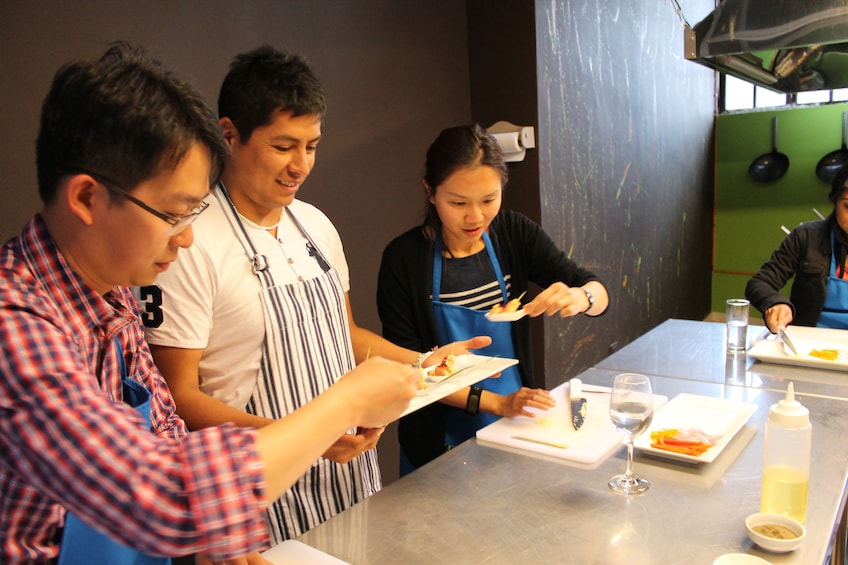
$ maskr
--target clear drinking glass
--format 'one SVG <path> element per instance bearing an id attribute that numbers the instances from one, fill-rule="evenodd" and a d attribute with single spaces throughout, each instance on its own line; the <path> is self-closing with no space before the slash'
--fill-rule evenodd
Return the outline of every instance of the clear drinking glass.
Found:
<path id="1" fill-rule="evenodd" d="M 614 425 L 627 438 L 627 461 L 625 473 L 612 477 L 608 484 L 611 490 L 619 494 L 631 495 L 644 493 L 649 489 L 650 485 L 649 481 L 633 473 L 633 441 L 649 427 L 653 416 L 653 404 L 651 384 L 649 378 L 643 375 L 632 373 L 619 374 L 615 379 L 610 398 L 610 417 Z"/>

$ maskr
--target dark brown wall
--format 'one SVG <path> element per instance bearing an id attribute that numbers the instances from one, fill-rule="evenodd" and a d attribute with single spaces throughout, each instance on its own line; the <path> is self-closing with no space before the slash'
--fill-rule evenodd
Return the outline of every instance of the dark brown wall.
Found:
<path id="1" fill-rule="evenodd" d="M 607 3 L 549 0 L 516 2 L 508 0 L 468 0 L 472 116 L 485 124 L 501 119 L 536 127 L 538 149 L 530 150 L 524 162 L 512 164 L 505 204 L 535 218 L 573 259 L 598 273 L 611 292 L 611 308 L 603 318 L 547 319 L 533 327 L 541 336 L 536 342 L 537 368 L 542 367 L 546 386 L 554 387 L 669 317 L 700 319 L 709 313 L 712 222 L 712 189 L 713 73 L 682 58 L 682 32 L 672 5 L 660 2 Z M 713 0 L 699 0 L 686 5 L 694 22 L 710 11 Z"/>
<path id="2" fill-rule="evenodd" d="M 533 2 L 506 0 L 467 0 L 468 44 L 471 85 L 472 118 L 486 128 L 500 120 L 523 126 L 533 126 L 538 137 L 538 123 L 535 8 Z M 504 207 L 516 210 L 541 223 L 539 165 L 539 151 L 529 148 L 523 161 L 508 163 L 509 179 L 504 196 Z M 531 322 L 533 334 L 541 338 L 534 340 L 534 373 L 538 386 L 545 387 L 544 329 L 544 319 L 536 318 Z M 538 290 L 531 287 L 531 293 Z"/>
<path id="3" fill-rule="evenodd" d="M 626 343 L 667 317 L 700 318 L 708 313 L 712 209 L 712 73 L 682 59 L 682 33 L 670 5 L 663 2 L 621 2 L 468 0 L 468 18 L 465 3 L 454 1 L 337 0 L 224 2 L 220 0 L 72 2 L 35 0 L 0 4 L 0 129 L 0 172 L 0 240 L 12 236 L 37 208 L 33 147 L 40 103 L 58 65 L 71 58 L 99 54 L 112 39 L 122 38 L 149 47 L 154 54 L 191 79 L 211 101 L 233 55 L 266 42 L 300 51 L 309 58 L 327 88 L 330 104 L 316 169 L 303 190 L 303 198 L 325 210 L 340 230 L 350 264 L 354 312 L 360 325 L 379 331 L 374 302 L 376 273 L 384 243 L 420 220 L 423 202 L 420 180 L 425 149 L 441 128 L 474 120 L 486 126 L 499 119 L 536 127 L 537 145 L 524 162 L 511 165 L 506 204 L 536 218 L 574 259 L 601 274 L 612 291 L 613 304 L 605 318 L 544 321 L 546 381 L 552 387 L 604 357 L 612 342 Z M 391 428 L 379 445 L 385 478 L 389 483 L 396 473 L 396 449 Z M 713 0 L 696 0 L 701 14 L 689 13 L 691 22 L 706 14 Z"/>
<path id="4" fill-rule="evenodd" d="M 611 344 L 623 345 L 669 317 L 701 319 L 709 313 L 713 200 L 713 167 L 714 73 L 683 58 L 682 30 L 669 2 L 569 2 L 537 0 L 536 26 L 539 85 L 539 148 L 542 225 L 576 260 L 592 269 L 606 282 L 611 294 L 611 307 L 605 316 L 596 320 L 581 317 L 546 322 L 545 342 L 548 386 L 559 383 L 607 355 Z M 712 8 L 712 0 L 700 0 L 687 3 L 688 17 L 695 22 Z"/>
<path id="5" fill-rule="evenodd" d="M 442 127 L 470 121 L 465 4 L 451 0 L 400 3 L 394 0 L 226 1 L 217 0 L 71 1 L 0 2 L 0 126 L 3 134 L 0 138 L 0 241 L 12 236 L 39 206 L 35 185 L 34 146 L 41 101 L 58 66 L 69 59 L 99 55 L 111 40 L 122 39 L 148 47 L 153 54 L 190 79 L 214 105 L 218 87 L 233 56 L 267 42 L 305 54 L 325 85 L 330 104 L 315 169 L 302 190 L 302 198 L 324 210 L 341 232 L 351 271 L 351 297 L 358 324 L 380 332 L 375 304 L 376 276 L 383 247 L 390 239 L 421 220 L 424 201 L 420 181 L 426 148 Z M 385 483 L 397 477 L 397 446 L 392 426 L 379 444 Z"/>
<path id="6" fill-rule="evenodd" d="M 33 149 L 40 104 L 55 70 L 67 59 L 97 55 L 115 38 L 147 46 L 153 54 L 191 79 L 212 104 L 232 56 L 266 42 L 297 51 L 308 57 L 327 89 L 329 108 L 315 169 L 304 188 L 302 198 L 320 207 L 336 223 L 344 242 L 351 269 L 351 297 L 359 324 L 379 331 L 375 305 L 376 274 L 383 246 L 393 237 L 418 222 L 424 209 L 420 180 L 425 148 L 443 126 L 470 121 L 465 7 L 462 3 L 449 0 L 418 2 L 332 0 L 231 2 L 217 0 L 72 2 L 36 0 L 25 2 L 5 2 L 0 5 L 0 76 L 5 77 L 0 86 L 0 166 L 4 179 L 0 192 L 0 241 L 12 235 L 40 205 L 36 196 Z"/>

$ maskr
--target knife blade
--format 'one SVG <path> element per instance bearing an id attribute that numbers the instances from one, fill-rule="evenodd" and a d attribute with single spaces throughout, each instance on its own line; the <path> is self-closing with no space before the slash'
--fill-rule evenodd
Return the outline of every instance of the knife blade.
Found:
<path id="1" fill-rule="evenodd" d="M 572 378 L 569 382 L 569 397 L 570 403 L 572 424 L 575 431 L 581 428 L 585 421 L 587 406 L 587 400 L 583 397 L 582 388 L 582 381 L 577 378 Z"/>
<path id="2" fill-rule="evenodd" d="M 794 355 L 798 355 L 798 352 L 794 345 L 786 333 L 784 328 L 778 328 L 778 334 L 783 343 L 789 348 Z"/>

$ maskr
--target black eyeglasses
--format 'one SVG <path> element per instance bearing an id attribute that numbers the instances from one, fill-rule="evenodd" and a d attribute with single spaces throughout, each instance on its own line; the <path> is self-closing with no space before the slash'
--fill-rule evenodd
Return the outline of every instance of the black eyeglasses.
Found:
<path id="1" fill-rule="evenodd" d="M 122 188 L 116 183 L 101 175 L 90 171 L 79 169 L 74 169 L 75 172 L 89 175 L 106 187 L 110 192 L 120 197 L 125 199 L 151 214 L 164 221 L 170 225 L 169 235 L 176 235 L 184 231 L 189 225 L 193 223 L 202 212 L 208 208 L 209 203 L 205 201 L 185 214 L 178 216 L 161 212 L 151 207 Z"/>

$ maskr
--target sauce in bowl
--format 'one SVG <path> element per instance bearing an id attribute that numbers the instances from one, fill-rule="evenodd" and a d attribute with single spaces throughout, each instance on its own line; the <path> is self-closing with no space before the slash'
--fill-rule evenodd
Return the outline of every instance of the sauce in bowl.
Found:
<path id="1" fill-rule="evenodd" d="M 798 534 L 787 527 L 777 524 L 765 524 L 763 525 L 752 526 L 752 530 L 764 536 L 774 539 L 778 539 L 785 540 L 799 538 Z"/>

